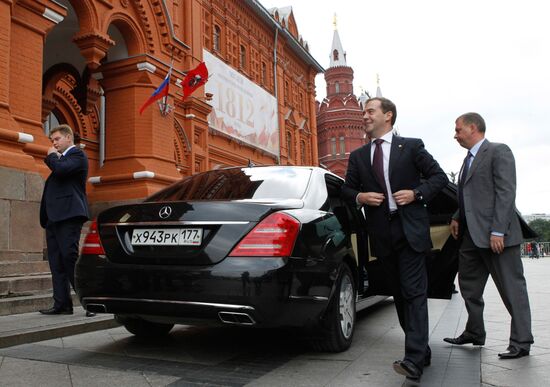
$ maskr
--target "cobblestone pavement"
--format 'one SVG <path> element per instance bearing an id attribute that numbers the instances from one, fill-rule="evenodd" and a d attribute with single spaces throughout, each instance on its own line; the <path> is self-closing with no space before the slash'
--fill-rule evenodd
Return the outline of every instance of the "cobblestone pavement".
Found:
<path id="1" fill-rule="evenodd" d="M 137 339 L 120 327 L 111 329 L 0 349 L 0 386 L 131 386 L 393 386 L 407 386 L 404 378 L 394 372 L 391 366 L 393 361 L 402 357 L 404 337 L 399 326 L 392 300 L 388 299 L 376 306 L 360 313 L 353 345 L 347 352 L 336 354 L 317 353 L 309 350 L 296 334 L 281 330 L 263 330 L 226 327 L 203 327 L 177 326 L 167 339 L 154 341 Z M 531 302 L 535 340 L 530 356 L 516 360 L 500 361 L 496 354 L 506 348 L 510 319 L 491 281 L 486 290 L 486 320 L 488 336 L 485 347 L 453 347 L 443 342 L 442 337 L 458 335 L 463 329 L 466 315 L 462 300 L 458 294 L 451 300 L 429 300 L 431 334 L 430 343 L 433 354 L 432 365 L 424 370 L 421 386 L 522 386 L 544 386 L 550 379 L 550 285 L 550 259 L 523 259 Z"/>

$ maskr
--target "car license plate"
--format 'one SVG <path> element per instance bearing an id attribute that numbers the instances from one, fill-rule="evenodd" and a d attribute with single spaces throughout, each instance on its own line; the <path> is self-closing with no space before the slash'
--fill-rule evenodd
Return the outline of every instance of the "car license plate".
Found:
<path id="1" fill-rule="evenodd" d="M 132 245 L 179 245 L 198 246 L 201 244 L 203 231 L 201 228 L 172 228 L 168 229 L 134 229 L 132 235 L 131 241 Z"/>

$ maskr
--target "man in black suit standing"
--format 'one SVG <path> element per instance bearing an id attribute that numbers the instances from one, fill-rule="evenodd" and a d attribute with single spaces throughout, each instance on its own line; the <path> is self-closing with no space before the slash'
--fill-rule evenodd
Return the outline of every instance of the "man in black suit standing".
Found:
<path id="1" fill-rule="evenodd" d="M 460 145 L 468 150 L 459 178 L 459 209 L 453 216 L 450 227 L 452 235 L 460 241 L 459 256 L 459 285 L 468 313 L 468 319 L 463 333 L 455 338 L 443 338 L 446 342 L 456 345 L 472 344 L 484 346 L 486 335 L 483 317 L 484 306 L 483 293 L 490 274 L 511 317 L 511 325 L 508 349 L 498 355 L 500 359 L 514 359 L 529 355 L 533 337 L 531 329 L 531 315 L 526 282 L 521 259 L 520 246 L 523 241 L 522 225 L 515 206 L 516 180 L 515 158 L 507 145 L 488 141 L 485 137 L 486 126 L 483 117 L 477 113 L 471 112 L 459 116 L 455 122 L 455 138 Z"/>
<path id="2" fill-rule="evenodd" d="M 89 218 L 89 212 L 86 194 L 86 182 L 88 171 L 88 159 L 84 152 L 74 145 L 74 134 L 69 125 L 61 125 L 52 129 L 49 135 L 53 146 L 49 148 L 47 156 L 44 160 L 51 172 L 45 183 L 40 210 L 40 223 L 46 230 L 46 238 L 49 264 L 52 275 L 54 305 L 48 309 L 40 310 L 40 313 L 48 315 L 67 314 L 73 314 L 73 306 L 70 291 L 70 286 L 74 287 L 74 269 L 79 251 L 79 241 L 83 223 Z"/>
<path id="3" fill-rule="evenodd" d="M 425 150 L 423 142 L 419 139 L 401 137 L 391 134 L 396 118 L 396 106 L 387 98 L 372 98 L 367 101 L 364 115 L 367 135 L 373 140 L 369 143 L 351 153 L 343 193 L 347 200 L 354 202 L 365 208 L 371 255 L 377 257 L 384 268 L 392 291 L 400 324 L 405 333 L 405 357 L 393 363 L 394 370 L 412 380 L 419 380 L 425 365 L 430 365 L 431 353 L 428 344 L 429 328 L 427 302 L 427 281 L 426 254 L 431 248 L 429 217 L 425 203 L 435 196 L 448 182 L 447 176 L 430 154 Z"/>

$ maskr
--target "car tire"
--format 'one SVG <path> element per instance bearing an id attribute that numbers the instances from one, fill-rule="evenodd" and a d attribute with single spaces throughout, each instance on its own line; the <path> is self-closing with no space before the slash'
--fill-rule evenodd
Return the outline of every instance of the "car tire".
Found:
<path id="1" fill-rule="evenodd" d="M 167 335 L 170 331 L 173 328 L 174 324 L 169 324 L 152 322 L 145 320 L 134 318 L 118 316 L 119 315 L 115 316 L 116 321 L 123 325 L 128 331 L 136 336 L 141 337 L 158 337 Z"/>
<path id="2" fill-rule="evenodd" d="M 315 350 L 326 352 L 341 352 L 347 350 L 351 345 L 355 328 L 356 316 L 356 288 L 353 275 L 348 265 L 344 263 L 336 283 L 336 289 L 322 322 L 320 336 L 311 340 L 311 344 Z"/>

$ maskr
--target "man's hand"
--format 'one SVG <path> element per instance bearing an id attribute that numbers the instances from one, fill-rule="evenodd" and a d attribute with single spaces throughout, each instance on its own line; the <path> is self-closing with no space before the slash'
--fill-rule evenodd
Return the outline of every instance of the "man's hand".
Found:
<path id="1" fill-rule="evenodd" d="M 384 194 L 376 192 L 361 192 L 357 197 L 358 202 L 361 204 L 366 204 L 370 206 L 378 206 L 382 203 L 385 198 Z"/>
<path id="2" fill-rule="evenodd" d="M 406 205 L 414 201 L 415 201 L 415 197 L 414 192 L 413 190 L 401 190 L 394 193 L 393 192 L 393 197 L 397 205 L 402 206 Z"/>
<path id="3" fill-rule="evenodd" d="M 453 219 L 452 218 L 450 225 L 450 230 L 451 234 L 456 241 L 458 239 L 459 229 L 459 223 L 457 220 Z"/>
<path id="4" fill-rule="evenodd" d="M 504 237 L 502 236 L 491 235 L 490 238 L 490 242 L 491 250 L 495 253 L 500 254 L 503 252 L 504 248 Z"/>
<path id="5" fill-rule="evenodd" d="M 52 146 L 52 147 L 49 148 L 47 154 L 50 155 L 52 153 L 57 153 L 57 152 L 56 148 Z"/>

